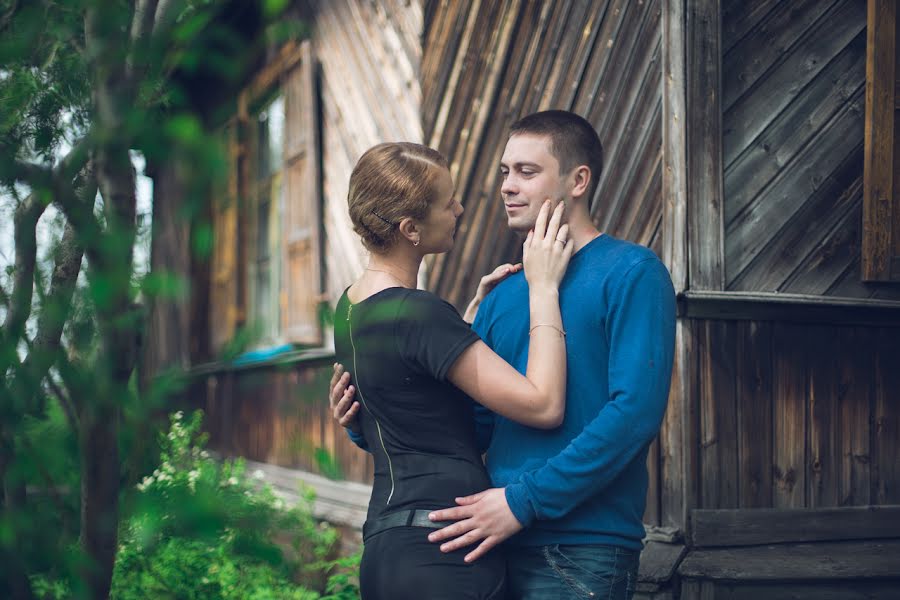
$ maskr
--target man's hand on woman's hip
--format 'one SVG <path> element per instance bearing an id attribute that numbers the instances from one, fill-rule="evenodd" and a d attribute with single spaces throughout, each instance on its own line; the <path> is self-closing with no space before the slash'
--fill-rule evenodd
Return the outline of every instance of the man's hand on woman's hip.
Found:
<path id="1" fill-rule="evenodd" d="M 511 511 L 506 500 L 504 488 L 492 488 L 473 495 L 456 499 L 457 507 L 434 511 L 428 517 L 433 521 L 457 521 L 432 533 L 427 538 L 432 542 L 450 541 L 442 544 L 440 548 L 442 552 L 451 552 L 481 541 L 478 546 L 464 557 L 466 562 L 472 562 L 483 556 L 495 546 L 521 530 L 522 526 Z"/>

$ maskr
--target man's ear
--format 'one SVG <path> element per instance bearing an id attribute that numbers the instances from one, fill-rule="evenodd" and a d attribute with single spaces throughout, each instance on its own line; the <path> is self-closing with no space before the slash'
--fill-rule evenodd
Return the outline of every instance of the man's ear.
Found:
<path id="1" fill-rule="evenodd" d="M 573 169 L 570 177 L 573 185 L 570 195 L 574 198 L 579 198 L 584 196 L 587 192 L 590 186 L 591 180 L 591 172 L 589 167 L 585 165 L 581 165 Z"/>
<path id="2" fill-rule="evenodd" d="M 406 239 L 412 244 L 417 245 L 421 236 L 421 232 L 419 227 L 415 220 L 410 217 L 405 217 L 399 223 L 398 228 L 401 236 Z"/>

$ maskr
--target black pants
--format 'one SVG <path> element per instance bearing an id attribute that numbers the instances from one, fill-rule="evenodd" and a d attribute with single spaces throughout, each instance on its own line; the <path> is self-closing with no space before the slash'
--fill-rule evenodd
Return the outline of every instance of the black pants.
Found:
<path id="1" fill-rule="evenodd" d="M 472 564 L 466 564 L 463 557 L 475 547 L 466 548 L 450 553 L 441 553 L 439 544 L 428 542 L 427 536 L 433 529 L 418 527 L 399 527 L 378 532 L 365 540 L 360 572 L 361 595 L 363 600 L 502 600 L 506 595 L 506 565 L 501 550 L 496 548 Z"/>

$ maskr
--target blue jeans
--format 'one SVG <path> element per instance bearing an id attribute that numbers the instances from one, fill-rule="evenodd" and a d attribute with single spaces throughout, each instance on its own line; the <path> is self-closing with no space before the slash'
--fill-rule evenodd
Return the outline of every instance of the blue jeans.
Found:
<path id="1" fill-rule="evenodd" d="M 507 548 L 509 596 L 516 600 L 567 600 L 571 599 L 630 600 L 633 595 L 637 579 L 640 552 L 606 545 L 549 545 L 551 546 Z"/>

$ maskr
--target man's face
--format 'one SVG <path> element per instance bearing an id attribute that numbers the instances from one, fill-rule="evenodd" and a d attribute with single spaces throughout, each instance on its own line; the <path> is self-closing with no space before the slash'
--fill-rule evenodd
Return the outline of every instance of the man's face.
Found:
<path id="1" fill-rule="evenodd" d="M 502 184 L 501 195 L 505 205 L 509 229 L 525 234 L 534 227 L 539 212 L 544 201 L 549 198 L 554 208 L 559 201 L 566 199 L 568 190 L 567 177 L 560 173 L 559 162 L 550 152 L 550 140 L 545 136 L 524 133 L 514 135 L 508 139 L 501 161 Z"/>

